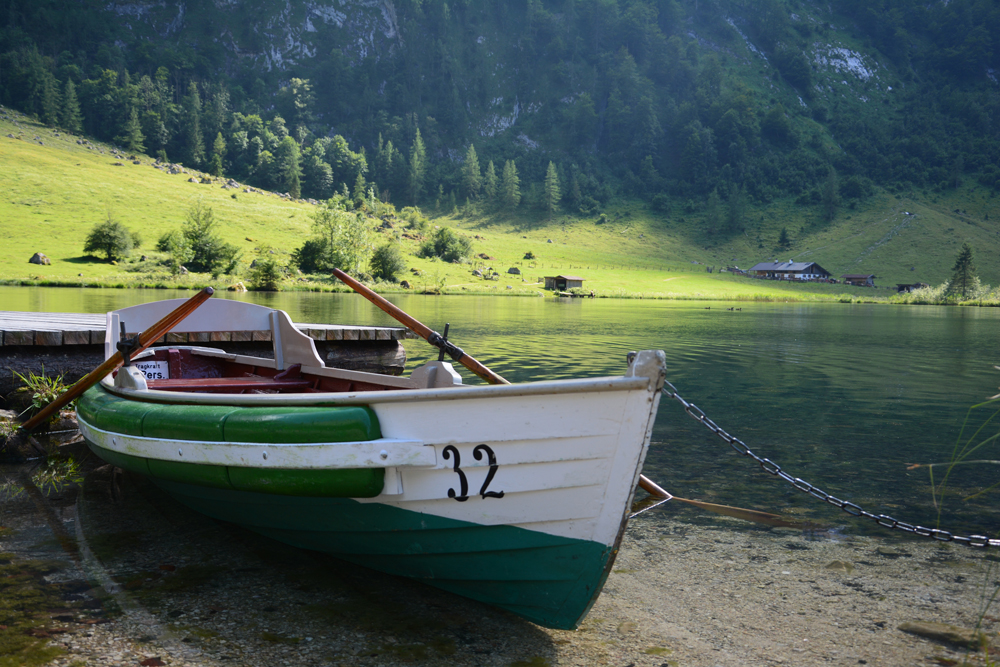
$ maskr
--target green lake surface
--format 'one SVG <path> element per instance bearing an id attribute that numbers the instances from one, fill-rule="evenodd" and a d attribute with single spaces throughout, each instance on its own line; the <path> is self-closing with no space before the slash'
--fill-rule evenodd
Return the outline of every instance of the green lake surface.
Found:
<path id="1" fill-rule="evenodd" d="M 872 512 L 931 527 L 939 526 L 927 468 L 909 469 L 914 464 L 949 462 L 970 407 L 999 392 L 1000 309 L 832 304 L 737 303 L 673 301 L 389 295 L 390 300 L 438 332 L 450 323 L 450 340 L 511 382 L 623 374 L 628 350 L 664 349 L 668 360 L 668 380 L 718 424 L 791 474 Z M 675 401 L 662 400 L 645 473 L 677 496 L 792 515 L 818 523 L 820 533 L 836 534 L 880 531 L 796 490 L 764 472 L 686 415 Z M 953 471 L 940 516 L 940 528 L 995 536 L 1000 530 L 1000 514 L 991 485 L 1000 483 L 1000 453 L 991 441 L 969 458 L 985 462 L 961 466 Z M 153 300 L 189 296 L 189 291 L 0 287 L 0 310 L 97 313 Z M 216 298 L 236 298 L 286 310 L 295 322 L 391 326 L 396 323 L 358 295 L 305 293 L 247 294 L 219 293 Z M 437 355 L 421 340 L 406 341 L 409 369 Z M 965 429 L 969 436 L 993 411 L 974 410 Z M 996 424 L 983 430 L 976 442 L 998 433 Z M 480 381 L 461 368 L 467 383 Z M 939 482 L 946 468 L 934 469 Z M 700 520 L 693 510 L 683 510 L 694 520 Z M 962 498 L 985 490 L 975 499 Z"/>

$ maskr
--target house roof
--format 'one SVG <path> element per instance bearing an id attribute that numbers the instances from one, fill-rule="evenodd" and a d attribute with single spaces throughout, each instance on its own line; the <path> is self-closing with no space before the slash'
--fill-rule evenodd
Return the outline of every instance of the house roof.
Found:
<path id="1" fill-rule="evenodd" d="M 559 275 L 557 276 L 545 276 L 545 278 L 551 278 L 569 280 L 582 281 L 586 280 L 584 278 L 576 276 Z"/>
<path id="2" fill-rule="evenodd" d="M 750 269 L 752 271 L 770 271 L 793 272 L 804 272 L 814 266 L 818 268 L 820 272 L 829 273 L 815 262 L 764 262 L 757 264 Z"/>
<path id="3" fill-rule="evenodd" d="M 845 274 L 840 277 L 846 279 L 862 279 L 875 278 L 875 274 Z"/>

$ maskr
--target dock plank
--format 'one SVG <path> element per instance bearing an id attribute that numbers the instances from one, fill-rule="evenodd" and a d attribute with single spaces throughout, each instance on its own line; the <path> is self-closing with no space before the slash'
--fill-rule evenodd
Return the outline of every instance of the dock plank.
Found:
<path id="1" fill-rule="evenodd" d="M 40 345 L 45 346 L 103 344 L 106 314 L 69 313 L 41 313 L 14 311 L 0 311 L 0 346 Z M 398 341 L 414 336 L 404 329 L 399 327 L 367 327 L 312 323 L 295 323 L 295 327 L 317 341 Z M 264 341 L 270 340 L 270 332 L 215 332 L 214 340 L 243 340 Z M 177 343 L 208 342 L 209 333 L 168 333 L 166 337 L 167 342 Z"/>

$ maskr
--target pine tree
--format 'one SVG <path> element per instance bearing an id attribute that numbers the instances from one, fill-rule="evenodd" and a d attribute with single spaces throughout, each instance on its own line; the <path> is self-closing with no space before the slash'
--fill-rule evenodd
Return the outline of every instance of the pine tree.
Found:
<path id="1" fill-rule="evenodd" d="M 570 198 L 570 202 L 574 211 L 579 211 L 583 198 L 577 174 L 574 172 L 571 179 Z"/>
<path id="2" fill-rule="evenodd" d="M 512 212 L 519 205 L 521 198 L 521 194 L 519 184 L 519 179 L 514 161 L 508 160 L 505 164 L 502 175 L 501 192 L 502 202 L 505 209 Z"/>
<path id="3" fill-rule="evenodd" d="M 281 141 L 276 148 L 274 156 L 275 180 L 290 196 L 297 199 L 301 197 L 300 180 L 300 154 L 298 145 L 292 137 L 286 136 Z"/>
<path id="4" fill-rule="evenodd" d="M 463 178 L 468 198 L 474 200 L 478 200 L 482 187 L 482 177 L 477 155 L 473 144 L 469 146 L 462 169 Z"/>
<path id="5" fill-rule="evenodd" d="M 547 212 L 550 218 L 555 213 L 558 208 L 562 196 L 561 194 L 558 173 L 554 163 L 550 161 L 547 170 L 544 183 L 545 203 Z"/>
<path id="6" fill-rule="evenodd" d="M 498 190 L 498 180 L 494 165 L 491 159 L 488 163 L 483 185 L 484 187 L 484 197 L 489 204 L 495 204 Z"/>
<path id="7" fill-rule="evenodd" d="M 196 82 L 192 81 L 189 85 L 189 94 L 184 100 L 184 116 L 182 122 L 182 131 L 185 154 L 184 160 L 189 166 L 198 167 L 204 159 L 204 143 L 200 126 L 201 102 Z"/>
<path id="8" fill-rule="evenodd" d="M 44 71 L 43 81 L 41 82 L 40 101 L 40 117 L 42 121 L 48 125 L 53 126 L 58 125 L 59 117 L 59 113 L 61 109 L 60 96 L 56 79 L 48 71 Z"/>
<path id="9" fill-rule="evenodd" d="M 353 193 L 352 198 L 357 209 L 366 201 L 368 186 L 363 172 L 359 170 L 353 188 Z"/>
<path id="10" fill-rule="evenodd" d="M 966 298 L 974 292 L 978 282 L 977 270 L 973 262 L 973 255 L 972 250 L 968 243 L 964 243 L 954 264 L 952 277 L 947 292 L 949 294 Z"/>
<path id="11" fill-rule="evenodd" d="M 416 132 L 410 155 L 409 184 L 409 191 L 411 202 L 416 205 L 423 191 L 426 168 L 426 150 L 418 127 Z"/>
<path id="12" fill-rule="evenodd" d="M 82 118 L 79 103 L 74 84 L 71 80 L 67 79 L 62 97 L 62 103 L 59 116 L 59 125 L 65 130 L 72 133 L 76 133 L 80 132 L 82 124 Z"/>
<path id="13" fill-rule="evenodd" d="M 226 143 L 221 132 L 218 132 L 213 144 L 213 150 L 209 170 L 211 174 L 217 177 L 222 177 L 224 168 L 223 161 L 225 157 L 227 149 Z"/>
<path id="14" fill-rule="evenodd" d="M 787 228 L 783 227 L 780 232 L 778 243 L 779 247 L 784 248 L 790 247 L 790 241 L 788 233 Z"/>
<path id="15" fill-rule="evenodd" d="M 137 111 L 133 106 L 128 115 L 128 119 L 122 129 L 122 133 L 115 137 L 115 141 L 130 151 L 140 153 L 146 150 L 143 142 L 146 139 L 142 133 Z"/>

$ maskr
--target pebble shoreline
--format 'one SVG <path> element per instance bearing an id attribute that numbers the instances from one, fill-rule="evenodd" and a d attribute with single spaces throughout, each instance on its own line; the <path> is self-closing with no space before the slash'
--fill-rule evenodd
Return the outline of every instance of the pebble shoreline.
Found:
<path id="1" fill-rule="evenodd" d="M 95 625 L 66 624 L 50 642 L 66 652 L 49 664 L 60 666 L 307 666 L 446 665 L 539 667 L 561 665 L 614 665 L 640 667 L 795 665 L 929 665 L 978 663 L 971 650 L 898 630 L 907 621 L 925 621 L 975 627 L 985 591 L 990 594 L 997 578 L 992 554 L 947 544 L 888 536 L 813 536 L 726 519 L 703 520 L 696 512 L 668 505 L 631 521 L 613 570 L 599 599 L 578 631 L 546 630 L 499 610 L 416 583 L 358 568 L 320 554 L 295 549 L 188 511 L 140 480 L 129 478 L 119 499 L 111 497 L 107 467 L 89 476 L 76 503 L 58 510 L 65 529 L 79 538 L 80 563 L 67 559 L 52 580 L 82 578 L 95 587 L 83 596 L 102 599 L 107 618 Z M 25 525 L 0 539 L 0 550 L 37 558 L 38 535 Z M 995 638 L 998 626 L 989 609 L 982 629 Z"/>

